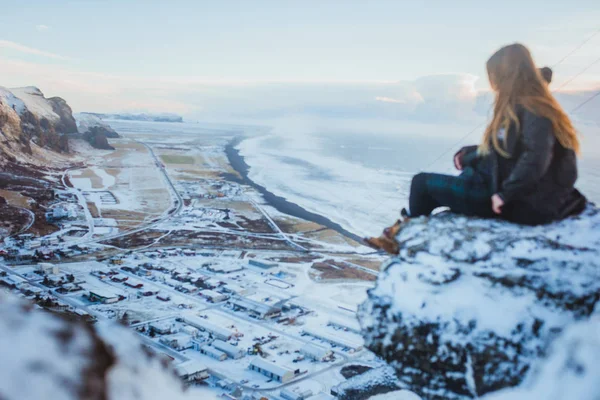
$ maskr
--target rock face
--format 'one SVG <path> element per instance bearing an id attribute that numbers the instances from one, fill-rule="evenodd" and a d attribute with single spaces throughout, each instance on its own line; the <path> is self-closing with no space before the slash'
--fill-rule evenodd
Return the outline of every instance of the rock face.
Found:
<path id="1" fill-rule="evenodd" d="M 103 323 L 93 326 L 67 320 L 47 312 L 35 310 L 30 306 L 0 292 L 0 351 L 2 358 L 0 365 L 0 398 L 8 400 L 41 399 L 47 398 L 69 400 L 73 399 L 100 400 L 168 399 L 177 400 L 189 398 L 173 371 L 143 348 L 133 333 L 123 327 Z"/>
<path id="2" fill-rule="evenodd" d="M 119 134 L 100 118 L 97 114 L 85 113 L 81 113 L 76 115 L 78 129 L 83 139 L 89 142 L 94 148 L 109 150 L 115 150 L 108 142 L 108 138 L 120 138 Z"/>
<path id="3" fill-rule="evenodd" d="M 524 227 L 503 222 L 462 217 L 448 213 L 412 221 L 398 234 L 402 249 L 399 256 L 391 259 L 383 267 L 376 286 L 360 309 L 359 316 L 367 347 L 388 362 L 394 368 L 402 386 L 419 394 L 424 399 L 469 399 L 522 383 L 532 367 L 545 360 L 552 348 L 571 326 L 590 320 L 595 311 L 600 312 L 600 210 L 590 205 L 584 214 L 552 225 L 537 227 Z M 594 377 L 584 374 L 582 380 L 586 381 Z"/>
<path id="4" fill-rule="evenodd" d="M 78 129 L 72 110 L 65 100 L 59 97 L 53 97 L 48 99 L 52 106 L 53 110 L 60 118 L 60 122 L 56 125 L 55 130 L 59 132 L 66 133 L 77 133 Z"/>
<path id="5" fill-rule="evenodd" d="M 69 152 L 68 137 L 64 135 L 77 132 L 75 121 L 72 115 L 72 111 L 64 99 L 56 97 L 47 100 L 38 88 L 32 87 L 9 89 L 0 87 L 0 128 L 5 140 L 0 151 L 15 156 L 14 152 L 32 154 L 31 141 L 41 147 L 64 153 Z M 10 136 L 4 131 L 9 131 Z"/>
<path id="6" fill-rule="evenodd" d="M 108 150 L 115 150 L 115 148 L 110 145 L 107 138 L 104 127 L 91 127 L 88 131 L 82 134 L 82 138 L 90 143 L 94 148 Z"/>
<path id="7" fill-rule="evenodd" d="M 483 400 L 529 400 L 533 399 L 556 400 L 570 399 L 585 400 L 596 400 L 600 398 L 600 339 L 600 317 L 596 316 L 592 320 L 580 322 L 569 327 L 565 331 L 553 344 L 549 351 L 550 355 L 533 368 L 532 372 L 520 387 L 507 389 L 485 396 Z"/>
<path id="8" fill-rule="evenodd" d="M 336 386 L 331 389 L 331 393 L 339 399 L 346 400 L 366 400 L 378 395 L 397 391 L 402 388 L 396 376 L 393 368 L 386 366 L 372 369 L 352 377 Z"/>

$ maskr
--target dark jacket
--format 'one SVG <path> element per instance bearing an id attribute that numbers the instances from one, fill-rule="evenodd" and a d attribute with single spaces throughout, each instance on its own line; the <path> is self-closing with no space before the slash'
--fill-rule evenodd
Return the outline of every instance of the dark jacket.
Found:
<path id="1" fill-rule="evenodd" d="M 574 151 L 565 148 L 556 140 L 551 121 L 521 108 L 517 110 L 520 122 L 520 133 L 514 124 L 510 127 L 507 141 L 504 148 L 510 157 L 504 157 L 494 149 L 486 157 L 478 157 L 476 145 L 461 149 L 463 166 L 470 166 L 479 171 L 481 175 L 489 177 L 492 193 L 496 193 L 506 201 L 500 217 L 514 222 L 531 225 L 544 224 L 581 212 L 585 208 L 586 198 L 574 188 L 577 177 L 577 160 Z"/>

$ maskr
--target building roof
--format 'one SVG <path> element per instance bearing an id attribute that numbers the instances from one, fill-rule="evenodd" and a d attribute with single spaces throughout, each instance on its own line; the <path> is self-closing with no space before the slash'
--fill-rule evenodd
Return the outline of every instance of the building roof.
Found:
<path id="1" fill-rule="evenodd" d="M 243 352 L 243 350 L 239 348 L 221 340 L 215 340 L 212 344 L 213 347 L 224 352 L 228 354 L 237 354 L 241 352 Z"/>
<path id="2" fill-rule="evenodd" d="M 180 344 L 185 344 L 189 343 L 192 339 L 191 339 L 190 335 L 183 333 L 173 333 L 175 334 L 166 335 L 161 337 L 160 340 L 166 340 L 170 341 L 175 340 Z"/>
<path id="3" fill-rule="evenodd" d="M 332 319 L 328 321 L 330 325 L 346 328 L 350 331 L 357 333 L 361 333 L 361 329 L 360 325 L 356 319 L 340 320 L 336 319 Z"/>
<path id="4" fill-rule="evenodd" d="M 211 290 L 203 290 L 199 292 L 199 295 L 206 297 L 212 298 L 227 297 L 227 295 Z"/>
<path id="5" fill-rule="evenodd" d="M 249 364 L 261 369 L 269 372 L 277 376 L 282 377 L 287 374 L 293 373 L 293 370 L 266 360 L 261 358 L 256 358 Z"/>
<path id="6" fill-rule="evenodd" d="M 268 304 L 258 302 L 247 298 L 241 297 L 235 297 L 230 300 L 230 303 L 238 307 L 253 311 L 259 314 L 267 314 L 271 312 L 281 311 L 281 309 Z"/>
<path id="7" fill-rule="evenodd" d="M 314 337 L 319 338 L 334 344 L 353 349 L 359 349 L 363 347 L 363 342 L 355 342 L 340 336 L 341 335 L 336 335 L 321 331 L 321 330 L 308 329 L 304 329 L 304 332 L 309 335 Z M 345 336 L 349 334 L 346 333 Z"/>
<path id="8" fill-rule="evenodd" d="M 172 323 L 167 321 L 154 321 L 149 324 L 149 327 L 160 330 L 170 330 L 172 327 Z"/>
<path id="9" fill-rule="evenodd" d="M 326 349 L 326 348 L 309 343 L 308 343 L 300 349 L 300 352 L 311 357 L 321 359 L 331 354 L 333 352 L 329 349 Z"/>
<path id="10" fill-rule="evenodd" d="M 176 366 L 175 369 L 179 377 L 192 375 L 201 372 L 207 371 L 207 367 L 203 364 L 197 361 L 193 360 L 188 360 Z"/>
<path id="11" fill-rule="evenodd" d="M 227 273 L 228 272 L 233 272 L 238 271 L 243 269 L 243 266 L 234 264 L 215 264 L 217 265 L 212 265 L 207 268 L 211 270 L 215 271 Z"/>
<path id="12" fill-rule="evenodd" d="M 201 328 L 214 334 L 226 337 L 229 337 L 233 335 L 233 332 L 229 329 L 219 326 L 206 320 L 192 315 L 193 316 L 185 316 L 183 321 L 188 324 L 196 327 Z"/>
<path id="13" fill-rule="evenodd" d="M 274 262 L 271 262 L 263 260 L 251 259 L 250 261 L 249 259 L 249 264 L 260 268 L 267 269 L 273 268 L 278 266 L 278 264 Z"/>
<path id="14" fill-rule="evenodd" d="M 98 297 L 103 298 L 113 298 L 118 297 L 118 295 L 100 288 L 91 288 L 93 289 L 88 289 L 90 293 Z"/>
<path id="15" fill-rule="evenodd" d="M 223 355 L 227 356 L 228 355 L 224 352 L 206 344 L 201 346 L 200 345 L 200 350 L 209 355 L 214 356 L 218 358 L 222 357 Z"/>

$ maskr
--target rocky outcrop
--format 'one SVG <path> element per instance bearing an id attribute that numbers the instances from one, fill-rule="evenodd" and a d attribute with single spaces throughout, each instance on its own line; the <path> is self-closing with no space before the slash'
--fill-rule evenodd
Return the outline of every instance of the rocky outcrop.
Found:
<path id="1" fill-rule="evenodd" d="M 399 381 L 395 375 L 394 369 L 386 366 L 372 369 L 352 377 L 341 383 L 331 389 L 331 394 L 342 400 L 366 400 L 378 395 L 397 391 L 401 389 Z"/>
<path id="2" fill-rule="evenodd" d="M 115 148 L 110 145 L 107 138 L 106 131 L 103 127 L 91 127 L 88 131 L 82 134 L 82 138 L 88 142 L 89 142 L 91 146 L 98 149 L 111 150 L 115 150 Z"/>
<path id="3" fill-rule="evenodd" d="M 120 138 L 119 134 L 108 124 L 103 121 L 98 115 L 90 113 L 81 113 L 76 115 L 78 129 L 82 138 L 90 143 L 94 148 L 109 150 L 115 150 L 108 142 L 108 138 Z"/>
<path id="4" fill-rule="evenodd" d="M 600 339 L 600 317 L 596 316 L 592 320 L 580 322 L 568 327 L 552 345 L 549 351 L 549 356 L 542 360 L 536 365 L 520 387 L 507 389 L 485 396 L 482 400 L 529 400 L 533 399 L 556 400 L 572 399 L 583 400 L 596 400 L 600 398 Z"/>
<path id="5" fill-rule="evenodd" d="M 171 368 L 144 348 L 138 338 L 126 328 L 107 323 L 93 325 L 72 321 L 44 311 L 34 310 L 32 306 L 0 292 L 0 352 L 2 359 L 0 366 L 0 398 L 8 400 L 40 399 L 91 400 L 109 400 L 160 399 L 181 400 L 189 397 L 184 391 L 182 385 Z"/>
<path id="6" fill-rule="evenodd" d="M 555 224 L 537 227 L 525 227 L 504 222 L 463 217 L 448 213 L 411 220 L 398 236 L 402 249 L 399 255 L 389 260 L 383 267 L 376 285 L 360 308 L 359 317 L 367 347 L 386 361 L 395 371 L 401 386 L 417 393 L 424 399 L 446 400 L 475 398 L 505 388 L 518 386 L 541 364 L 551 357 L 553 346 L 565 339 L 572 326 L 589 321 L 595 312 L 600 313 L 600 211 L 590 205 L 584 214 Z M 577 361 L 572 367 L 580 373 L 578 379 L 588 385 L 597 376 Z M 579 350 L 572 346 L 563 357 L 563 365 L 580 358 Z M 561 381 L 551 382 L 557 390 L 561 385 Z M 556 398 L 580 398 L 568 396 Z M 551 398 L 534 396 L 528 398 Z"/>
<path id="7" fill-rule="evenodd" d="M 55 124 L 55 131 L 63 133 L 77 133 L 78 131 L 77 125 L 71 108 L 63 98 L 57 97 L 53 97 L 48 99 L 48 100 L 52 106 L 53 111 L 60 117 L 59 123 Z"/>
<path id="8" fill-rule="evenodd" d="M 64 153 L 69 152 L 68 138 L 65 134 L 77 132 L 76 126 L 71 109 L 63 99 L 57 97 L 46 99 L 43 94 L 38 88 L 30 87 L 11 89 L 0 87 L 0 128 L 3 132 L 9 128 L 4 127 L 6 120 L 12 120 L 14 126 L 10 128 L 12 137 L 3 144 L 10 149 L 27 154 L 32 154 L 31 141 L 41 147 Z M 14 124 L 15 118 L 19 126 Z"/>

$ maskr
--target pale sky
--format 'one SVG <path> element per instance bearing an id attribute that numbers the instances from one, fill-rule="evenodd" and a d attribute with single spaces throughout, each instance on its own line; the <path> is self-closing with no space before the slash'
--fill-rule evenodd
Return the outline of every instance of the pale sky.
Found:
<path id="1" fill-rule="evenodd" d="M 349 0 L 159 1 L 36 1 L 0 0 L 0 85 L 8 87 L 36 85 L 47 95 L 58 95 L 67 99 L 76 111 L 169 111 L 198 117 L 233 103 L 242 109 L 247 106 L 266 112 L 275 104 L 287 103 L 287 107 L 324 106 L 352 101 L 404 102 L 423 96 L 422 87 L 438 96 L 456 87 L 445 79 L 437 92 L 437 75 L 456 75 L 461 94 L 466 80 L 473 90 L 487 88 L 484 65 L 488 57 L 502 45 L 517 41 L 530 46 L 538 65 L 552 65 L 600 29 L 600 4 L 597 0 L 465 1 L 353 1 Z M 600 37 L 599 33 L 555 69 L 555 84 L 566 81 L 600 57 Z M 590 90 L 600 87 L 600 65 L 598 61 L 564 90 Z M 397 82 L 422 82 L 401 90 L 403 98 L 396 97 L 388 85 Z M 293 88 L 294 102 L 285 95 L 290 84 Z M 335 95 L 329 90 L 333 82 Z"/>

